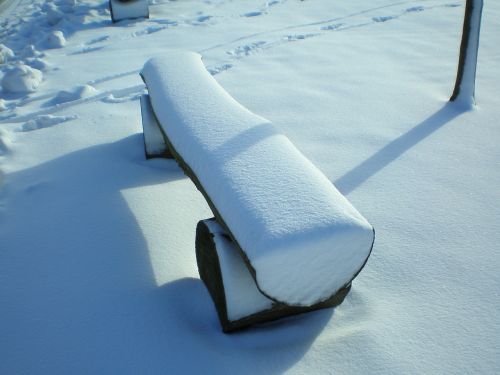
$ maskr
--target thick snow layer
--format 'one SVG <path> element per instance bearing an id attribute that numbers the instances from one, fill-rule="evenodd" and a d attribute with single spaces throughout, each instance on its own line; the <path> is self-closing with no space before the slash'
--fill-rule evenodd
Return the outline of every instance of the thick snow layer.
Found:
<path id="1" fill-rule="evenodd" d="M 373 241 L 373 230 L 370 225 L 315 166 L 300 153 L 284 134 L 266 120 L 249 112 L 226 93 L 206 70 L 199 54 L 184 52 L 172 52 L 153 58 L 146 63 L 141 73 L 147 85 L 153 109 L 175 149 L 192 169 L 231 232 L 247 256 L 255 272 L 258 286 L 267 295 L 279 301 L 294 305 L 310 305 L 327 299 L 351 281 L 364 264 L 369 255 Z"/>
<path id="2" fill-rule="evenodd" d="M 228 239 L 223 235 L 223 231 L 219 224 L 214 221 L 206 222 L 214 236 L 214 240 L 219 258 L 220 268 L 222 276 L 225 294 L 228 320 L 236 320 L 271 308 L 274 302 L 263 295 L 259 290 L 236 246 Z"/>
<path id="3" fill-rule="evenodd" d="M 9 93 L 25 93 L 32 92 L 36 91 L 41 82 L 43 78 L 42 72 L 38 70 L 26 65 L 20 64 L 21 65 L 16 65 L 7 70 L 4 75 L 1 82 L 1 86 L 4 92 Z"/>
<path id="4" fill-rule="evenodd" d="M 292 374 L 500 374 L 500 272 L 500 191 L 500 135 L 499 1 L 484 2 L 475 91 L 477 104 L 471 112 L 448 102 L 455 82 L 465 1 L 436 0 L 395 2 L 386 0 L 333 1 L 329 0 L 216 0 L 151 1 L 151 18 L 111 23 L 107 0 L 76 1 L 4 0 L 0 5 L 0 41 L 14 52 L 14 62 L 27 63 L 22 48 L 33 44 L 49 67 L 36 93 L 22 94 L 0 93 L 5 109 L 0 112 L 0 374 Z M 341 306 L 295 317 L 232 335 L 223 335 L 211 298 L 198 276 L 195 253 L 195 227 L 200 219 L 212 216 L 205 200 L 172 160 L 145 160 L 139 101 L 145 87 L 138 74 L 145 61 L 168 47 L 198 51 L 218 82 L 242 105 L 276 124 L 377 229 L 377 239 L 370 259 Z M 52 100 L 60 93 L 87 84 L 93 86 L 100 94 L 64 103 Z M 31 131 L 22 131 L 23 124 L 45 115 L 74 119 Z M 43 42 L 48 31 L 62 30 L 68 43 L 63 48 L 46 50 Z M 64 14 L 55 27 L 47 22 L 48 3 Z M 386 17 L 386 22 L 374 22 L 373 17 Z M 0 77 L 8 67 L 0 64 Z"/>

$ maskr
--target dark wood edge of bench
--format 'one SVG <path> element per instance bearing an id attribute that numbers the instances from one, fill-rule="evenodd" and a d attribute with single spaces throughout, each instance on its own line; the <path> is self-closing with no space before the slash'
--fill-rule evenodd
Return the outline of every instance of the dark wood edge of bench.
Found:
<path id="1" fill-rule="evenodd" d="M 292 306 L 282 303 L 274 302 L 271 308 L 252 314 L 236 320 L 229 320 L 227 313 L 227 307 L 224 284 L 214 237 L 204 219 L 198 223 L 196 231 L 196 256 L 199 273 L 213 300 L 222 328 L 225 333 L 229 333 L 246 328 L 252 325 L 264 323 L 290 316 L 304 313 L 326 308 L 334 307 L 342 303 L 351 288 L 351 284 L 346 285 L 335 294 L 325 301 L 309 306 Z"/>

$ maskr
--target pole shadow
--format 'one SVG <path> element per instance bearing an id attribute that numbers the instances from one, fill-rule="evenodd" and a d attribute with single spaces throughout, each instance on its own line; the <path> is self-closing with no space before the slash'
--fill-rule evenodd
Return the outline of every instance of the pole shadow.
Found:
<path id="1" fill-rule="evenodd" d="M 342 193 L 346 195 L 350 193 L 370 178 L 420 142 L 464 112 L 460 107 L 448 102 L 439 110 L 404 134 L 392 141 L 360 164 L 336 180 L 334 184 Z"/>

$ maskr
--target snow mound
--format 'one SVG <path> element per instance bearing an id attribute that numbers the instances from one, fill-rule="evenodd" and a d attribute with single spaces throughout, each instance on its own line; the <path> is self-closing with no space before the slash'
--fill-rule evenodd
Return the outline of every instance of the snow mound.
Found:
<path id="1" fill-rule="evenodd" d="M 45 115 L 41 115 L 36 118 L 25 123 L 22 127 L 22 131 L 31 131 L 49 127 L 69 121 L 70 121 L 75 119 L 79 117 L 75 115 L 69 116 L 63 116 Z"/>
<path id="2" fill-rule="evenodd" d="M 46 38 L 46 47 L 49 48 L 55 49 L 56 48 L 61 48 L 65 46 L 66 42 L 66 40 L 62 31 L 56 30 L 49 33 Z"/>
<path id="3" fill-rule="evenodd" d="M 2 64 L 6 62 L 14 57 L 14 53 L 11 49 L 7 47 L 3 44 L 0 44 L 0 64 Z"/>
<path id="4" fill-rule="evenodd" d="M 59 104 L 76 100 L 88 97 L 93 96 L 99 93 L 93 86 L 85 84 L 87 85 L 82 85 L 75 88 L 71 90 L 59 92 L 55 98 L 52 101 L 53 104 Z"/>
<path id="5" fill-rule="evenodd" d="M 333 185 L 291 142 L 285 135 L 267 120 L 252 113 L 235 101 L 206 70 L 199 54 L 173 52 L 150 59 L 141 72 L 148 88 L 153 108 L 161 124 L 168 124 L 168 137 L 174 148 L 191 168 L 231 233 L 247 257 L 260 290 L 272 299 L 292 305 L 308 306 L 327 299 L 349 283 L 364 265 L 370 253 L 374 237 L 373 228 Z"/>
<path id="6" fill-rule="evenodd" d="M 54 26 L 56 25 L 63 19 L 64 15 L 62 12 L 57 9 L 51 9 L 47 11 L 47 23 L 52 26 Z"/>
<path id="7" fill-rule="evenodd" d="M 33 57 L 34 58 L 44 57 L 46 55 L 42 52 L 38 51 L 34 45 L 30 44 L 31 45 L 27 45 L 21 52 L 21 56 L 27 58 Z"/>
<path id="8" fill-rule="evenodd" d="M 3 91 L 9 93 L 22 93 L 35 92 L 42 81 L 43 77 L 43 73 L 39 70 L 23 64 L 19 64 L 9 68 L 2 79 L 1 84 Z"/>
<path id="9" fill-rule="evenodd" d="M 43 59 L 39 58 L 29 58 L 25 59 L 25 64 L 28 65 L 33 68 L 37 69 L 41 71 L 47 71 L 51 66 L 48 62 Z"/>

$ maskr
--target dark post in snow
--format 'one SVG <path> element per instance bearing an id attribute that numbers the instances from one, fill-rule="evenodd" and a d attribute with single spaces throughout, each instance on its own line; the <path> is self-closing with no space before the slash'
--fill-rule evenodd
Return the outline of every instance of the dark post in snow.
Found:
<path id="1" fill-rule="evenodd" d="M 461 44 L 457 76 L 453 93 L 450 100 L 464 103 L 468 106 L 475 105 L 475 100 L 474 95 L 477 59 L 481 19 L 483 4 L 483 0 L 466 0 L 465 14 Z"/>

